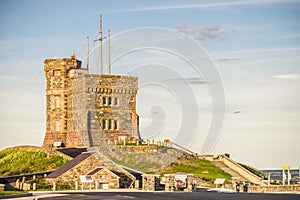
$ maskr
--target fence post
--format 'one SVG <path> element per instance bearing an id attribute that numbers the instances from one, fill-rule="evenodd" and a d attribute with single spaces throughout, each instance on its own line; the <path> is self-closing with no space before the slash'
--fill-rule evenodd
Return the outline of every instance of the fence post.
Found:
<path id="1" fill-rule="evenodd" d="M 75 190 L 78 190 L 78 181 L 76 179 L 75 184 Z"/>
<path id="2" fill-rule="evenodd" d="M 53 182 L 53 191 L 56 191 L 56 182 Z"/>

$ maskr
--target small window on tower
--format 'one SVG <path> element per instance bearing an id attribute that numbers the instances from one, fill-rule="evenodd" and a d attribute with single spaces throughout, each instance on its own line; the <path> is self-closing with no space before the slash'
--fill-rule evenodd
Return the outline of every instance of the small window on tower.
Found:
<path id="1" fill-rule="evenodd" d="M 114 105 L 118 105 L 119 103 L 118 98 L 114 98 Z"/>
<path id="2" fill-rule="evenodd" d="M 54 71 L 54 75 L 56 76 L 60 76 L 61 75 L 60 71 L 56 71 L 58 70 Z"/>
<path id="3" fill-rule="evenodd" d="M 102 121 L 102 129 L 105 130 L 106 130 L 106 120 L 104 118 Z"/>
<path id="4" fill-rule="evenodd" d="M 111 105 L 112 105 L 112 97 L 109 97 L 108 100 L 108 104 Z"/>
<path id="5" fill-rule="evenodd" d="M 114 120 L 114 130 L 118 130 L 119 128 L 118 124 L 118 120 Z"/>
<path id="6" fill-rule="evenodd" d="M 106 105 L 107 104 L 106 97 L 103 97 L 103 105 Z"/>
<path id="7" fill-rule="evenodd" d="M 112 128 L 112 120 L 110 118 L 108 121 L 108 130 L 111 130 Z"/>
<path id="8" fill-rule="evenodd" d="M 55 131 L 58 132 L 60 131 L 60 122 L 59 121 L 55 121 Z"/>
<path id="9" fill-rule="evenodd" d="M 56 96 L 55 99 L 55 106 L 56 108 L 60 108 L 60 96 Z"/>

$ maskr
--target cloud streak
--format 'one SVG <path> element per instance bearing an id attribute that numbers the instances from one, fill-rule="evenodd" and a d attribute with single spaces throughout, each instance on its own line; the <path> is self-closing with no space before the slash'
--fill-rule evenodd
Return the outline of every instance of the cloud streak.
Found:
<path id="1" fill-rule="evenodd" d="M 300 47 L 279 47 L 277 48 L 269 48 L 253 49 L 245 49 L 229 51 L 219 52 L 214 52 L 212 53 L 222 54 L 226 53 L 233 54 L 242 54 L 259 53 L 266 53 L 271 52 L 269 53 L 275 52 L 279 52 L 296 51 L 300 51 Z"/>
<path id="2" fill-rule="evenodd" d="M 146 7 L 134 8 L 119 10 L 114 10 L 117 12 L 131 12 L 150 11 L 171 10 L 186 9 L 195 9 L 212 8 L 236 6 L 240 6 L 259 5 L 263 4 L 282 3 L 300 3 L 299 1 L 295 0 L 238 0 L 234 1 L 220 1 L 208 3 L 187 4 L 168 5 L 158 6 L 152 6 Z"/>
<path id="3" fill-rule="evenodd" d="M 181 84 L 183 83 L 192 84 L 207 84 L 207 82 L 203 79 L 199 77 L 191 77 L 187 78 L 181 78 L 169 79 L 165 81 L 168 82 L 173 83 L 177 83 Z"/>
<path id="4" fill-rule="evenodd" d="M 300 38 L 300 34 L 289 34 L 291 35 L 286 35 L 281 38 L 288 39 L 296 39 Z"/>
<path id="5" fill-rule="evenodd" d="M 286 74 L 278 75 L 273 75 L 272 78 L 280 79 L 293 80 L 300 80 L 300 74 L 294 73 L 290 74 Z"/>

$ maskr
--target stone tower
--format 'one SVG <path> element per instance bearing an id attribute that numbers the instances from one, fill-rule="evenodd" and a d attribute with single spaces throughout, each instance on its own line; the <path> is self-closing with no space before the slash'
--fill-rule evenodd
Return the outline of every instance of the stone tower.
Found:
<path id="1" fill-rule="evenodd" d="M 139 119 L 136 113 L 136 97 L 138 86 L 138 77 L 125 76 L 89 74 L 87 69 L 81 67 L 81 61 L 77 60 L 73 53 L 71 58 L 47 59 L 44 62 L 44 70 L 46 78 L 46 133 L 43 146 L 47 148 L 52 147 L 89 147 L 100 144 L 104 142 L 119 142 L 120 140 L 133 141 L 140 139 L 139 132 Z"/>

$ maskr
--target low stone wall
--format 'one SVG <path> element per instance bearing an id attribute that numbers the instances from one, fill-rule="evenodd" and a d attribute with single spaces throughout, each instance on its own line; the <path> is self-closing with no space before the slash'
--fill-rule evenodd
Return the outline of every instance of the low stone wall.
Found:
<path id="1" fill-rule="evenodd" d="M 155 145 L 151 146 L 139 145 L 129 146 L 131 145 L 117 145 L 116 147 L 121 149 L 122 150 L 126 152 L 135 153 L 151 153 L 159 151 L 162 147 Z"/>
<path id="2" fill-rule="evenodd" d="M 5 184 L 0 184 L 0 191 L 4 191 L 5 189 Z"/>
<path id="3" fill-rule="evenodd" d="M 142 189 L 145 191 L 155 191 L 159 190 L 160 180 L 160 175 L 154 174 L 143 174 L 142 177 Z"/>
<path id="4" fill-rule="evenodd" d="M 299 193 L 300 191 L 300 185 L 270 185 L 268 186 L 248 186 L 248 192 L 251 193 L 269 193 L 284 192 Z"/>

